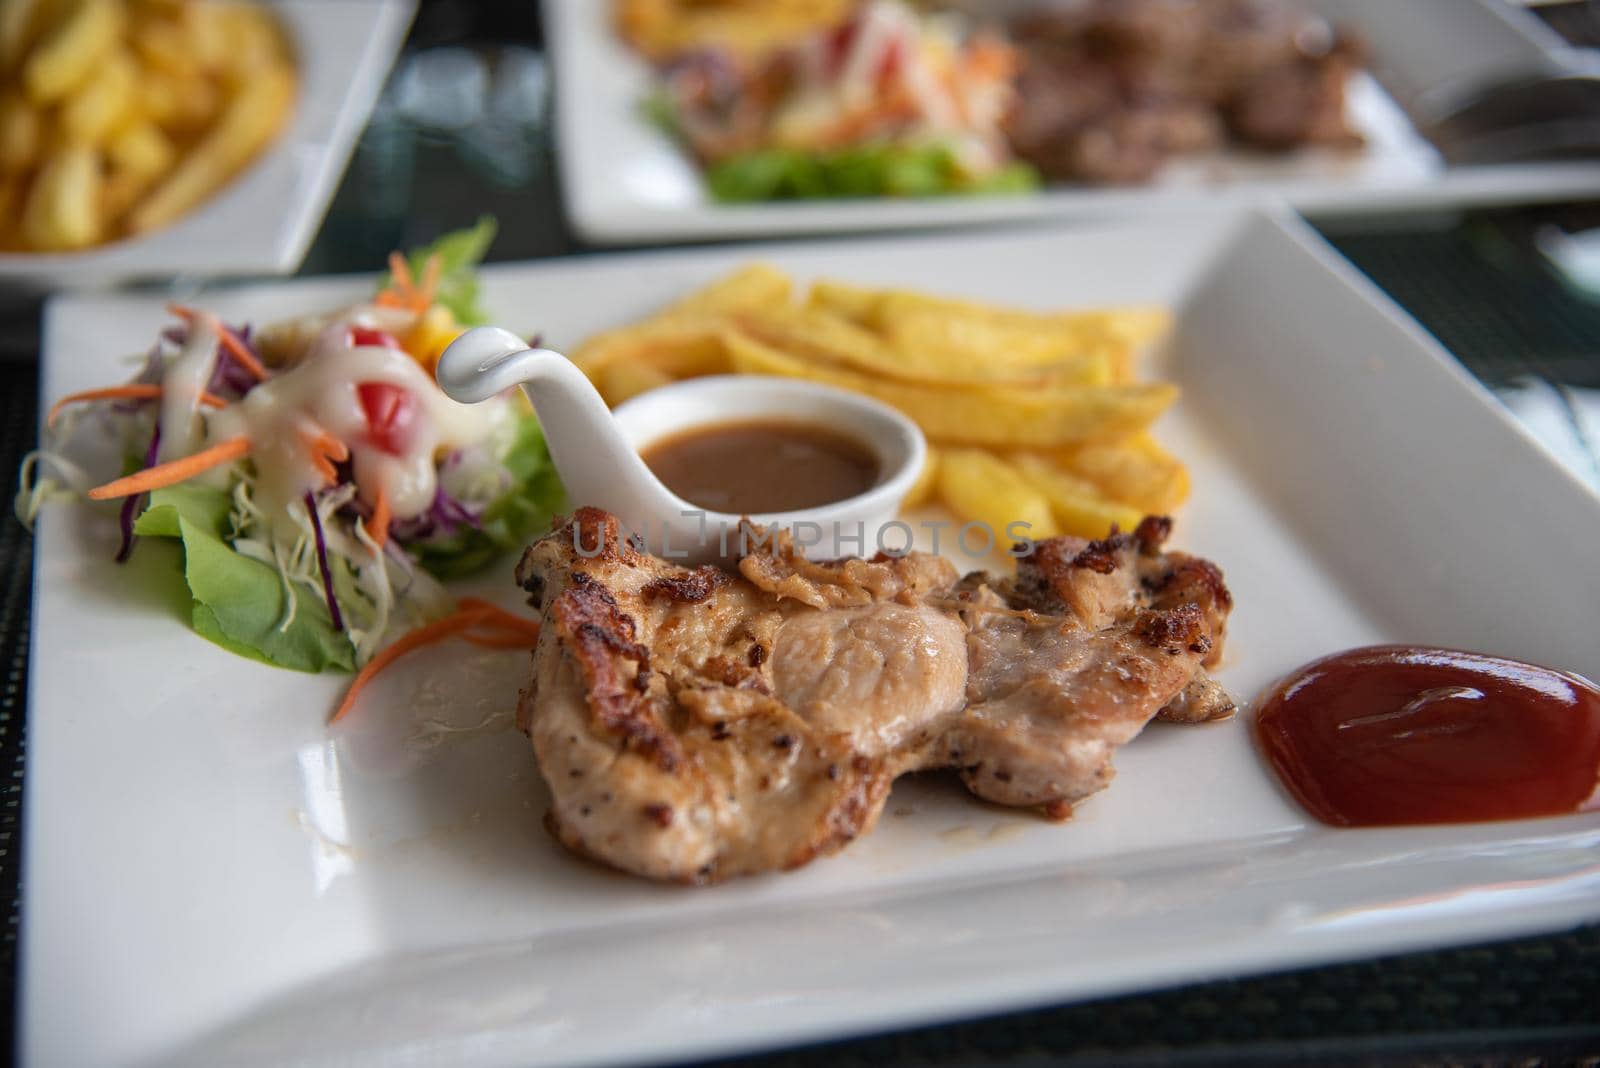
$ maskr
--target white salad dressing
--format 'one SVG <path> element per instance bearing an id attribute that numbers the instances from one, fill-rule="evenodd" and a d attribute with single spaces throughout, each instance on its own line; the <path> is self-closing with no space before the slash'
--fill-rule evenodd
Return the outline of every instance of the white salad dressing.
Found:
<path id="1" fill-rule="evenodd" d="M 195 451 L 204 437 L 204 428 L 198 413 L 201 396 L 209 383 L 217 363 L 220 337 L 215 318 L 206 313 L 199 313 L 192 322 L 184 348 L 170 361 L 163 374 L 159 421 L 160 440 L 157 459 L 162 462 L 189 455 Z"/>
<path id="2" fill-rule="evenodd" d="M 421 514 L 433 504 L 438 484 L 437 458 L 444 453 L 482 443 L 494 434 L 512 410 L 503 399 L 488 405 L 463 405 L 447 397 L 423 368 L 405 352 L 379 345 L 350 345 L 348 327 L 372 322 L 360 309 L 325 326 L 297 365 L 252 389 L 242 401 L 210 415 L 210 437 L 218 441 L 242 434 L 251 440 L 256 499 L 265 515 L 285 516 L 303 509 L 289 506 L 325 485 L 310 440 L 324 431 L 348 446 L 360 497 L 371 505 L 381 486 L 394 519 L 404 519 Z M 392 453 L 375 441 L 358 389 L 371 382 L 404 389 L 414 407 L 399 454 Z"/>

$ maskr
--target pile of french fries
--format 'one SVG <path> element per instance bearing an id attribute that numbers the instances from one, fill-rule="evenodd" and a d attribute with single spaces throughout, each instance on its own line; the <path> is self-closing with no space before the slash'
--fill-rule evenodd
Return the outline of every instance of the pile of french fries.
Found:
<path id="1" fill-rule="evenodd" d="M 78 249 L 161 228 L 190 211 L 228 181 L 277 136 L 292 108 L 297 82 L 287 42 L 273 17 L 259 5 L 209 0 L 0 0 L 0 250 L 59 251 Z"/>
<path id="2" fill-rule="evenodd" d="M 1028 522 L 1034 540 L 1063 533 L 1099 539 L 1114 526 L 1130 531 L 1144 515 L 1171 513 L 1189 494 L 1188 470 L 1147 433 L 1151 424 L 1179 395 L 1171 383 L 1134 381 L 1136 356 L 1168 330 L 1171 317 L 1160 308 L 1131 307 L 1040 313 L 966 302 L 908 290 L 871 288 L 818 280 L 800 300 L 793 279 L 773 267 L 757 264 L 738 270 L 640 323 L 605 332 L 586 341 L 572 356 L 611 404 L 680 378 L 723 373 L 755 373 L 800 378 L 849 389 L 884 401 L 916 421 L 931 441 L 929 462 L 905 507 L 910 508 L 936 499 L 965 520 L 982 521 L 998 533 L 1015 521 Z"/>

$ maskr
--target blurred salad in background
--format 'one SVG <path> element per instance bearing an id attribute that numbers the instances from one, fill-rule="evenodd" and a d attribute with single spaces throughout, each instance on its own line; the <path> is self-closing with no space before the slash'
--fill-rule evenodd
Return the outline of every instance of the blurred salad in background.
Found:
<path id="1" fill-rule="evenodd" d="M 1003 39 L 983 31 L 965 36 L 954 17 L 922 15 L 893 0 L 878 0 L 853 9 L 845 20 L 754 56 L 714 44 L 679 53 L 663 61 L 659 89 L 648 105 L 654 117 L 680 139 L 703 165 L 712 195 L 723 201 L 826 197 L 1025 191 L 1038 185 L 1034 169 L 1013 159 L 1002 126 L 1014 103 L 1015 54 Z"/>
<path id="2" fill-rule="evenodd" d="M 63 397 L 51 409 L 42 447 L 25 459 L 16 511 L 30 524 L 48 497 L 69 488 L 97 500 L 120 500 L 121 560 L 129 559 L 139 538 L 174 538 L 182 545 L 182 572 L 197 633 L 239 654 L 296 670 L 355 669 L 398 634 L 451 612 L 455 603 L 438 581 L 468 574 L 541 532 L 562 504 L 562 491 L 532 411 L 517 391 L 471 407 L 449 400 L 433 381 L 432 368 L 442 351 L 465 327 L 483 322 L 474 270 L 495 235 L 488 218 L 406 257 L 395 253 L 374 297 L 352 306 L 265 325 L 227 324 L 202 310 L 173 306 L 174 323 L 158 336 L 141 371 L 130 383 Z M 66 454 L 70 437 L 89 419 L 116 434 L 126 458 L 124 477 L 99 485 Z"/>

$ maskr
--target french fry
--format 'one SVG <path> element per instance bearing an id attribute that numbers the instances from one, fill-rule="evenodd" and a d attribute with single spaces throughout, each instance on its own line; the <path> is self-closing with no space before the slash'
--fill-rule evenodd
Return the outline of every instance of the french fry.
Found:
<path id="1" fill-rule="evenodd" d="M 1071 377 L 1086 384 L 1109 385 L 1113 367 L 1103 351 L 1107 347 L 1096 339 L 1088 341 L 1053 331 L 1039 331 L 925 309 L 896 310 L 896 305 L 886 302 L 878 319 L 884 339 L 898 352 L 940 369 L 945 374 L 961 374 L 969 379 L 1026 379 L 1031 376 Z"/>
<path id="2" fill-rule="evenodd" d="M 1106 335 L 1133 346 L 1154 342 L 1171 327 L 1171 315 L 1164 307 L 1132 305 L 1100 308 L 1085 311 L 1037 312 L 901 289 L 874 289 L 831 280 L 818 280 L 812 287 L 810 301 L 868 325 L 880 325 L 891 318 L 918 315 L 991 324 L 995 327 L 1041 332 L 1069 338 L 1081 338 L 1087 335 Z"/>
<path id="3" fill-rule="evenodd" d="M 946 367 L 965 367 L 964 376 L 990 378 L 1019 377 L 1058 364 L 1089 360 L 1109 368 L 1109 382 L 1131 383 L 1133 351 L 1156 340 L 1170 325 L 1170 316 L 1163 308 L 1127 307 L 1080 312 L 1040 313 L 997 307 L 906 290 L 874 289 L 821 279 L 810 290 L 809 305 L 840 315 L 881 335 L 890 346 L 905 354 L 925 352 L 942 353 Z"/>
<path id="4" fill-rule="evenodd" d="M 101 236 L 101 162 L 96 149 L 83 145 L 64 147 L 50 156 L 35 178 L 24 206 L 21 224 L 22 237 L 33 247 L 45 250 L 67 250 L 94 244 Z"/>
<path id="5" fill-rule="evenodd" d="M 149 70 L 180 80 L 190 80 L 202 75 L 199 58 L 192 47 L 179 13 L 156 12 L 147 14 L 142 12 L 132 22 L 131 44 L 141 63 Z"/>
<path id="6" fill-rule="evenodd" d="M 596 379 L 596 386 L 608 405 L 615 406 L 639 394 L 674 381 L 672 377 L 658 368 L 646 363 L 618 362 L 607 365 L 600 370 Z"/>
<path id="7" fill-rule="evenodd" d="M 1045 457 L 1034 454 L 1020 453 L 1009 457 L 1011 463 L 1026 481 L 1047 498 L 1056 521 L 1063 533 L 1094 539 L 1105 538 L 1113 527 L 1126 531 L 1135 529 L 1144 515 L 1141 511 L 1110 499 L 1093 483 L 1063 471 Z"/>
<path id="8" fill-rule="evenodd" d="M 186 45 L 198 67 L 208 72 L 217 72 L 226 67 L 232 58 L 237 58 L 238 40 L 231 31 L 224 6 L 212 3 L 187 5 L 181 12 L 181 24 Z"/>
<path id="9" fill-rule="evenodd" d="M 1053 457 L 1066 471 L 1095 485 L 1106 495 L 1148 514 L 1164 514 L 1172 512 L 1184 502 L 1189 492 L 1189 474 L 1183 463 L 1164 449 L 1147 434 L 1140 434 L 1119 440 L 1094 441 L 1060 451 Z"/>
<path id="10" fill-rule="evenodd" d="M 884 291 L 829 279 L 818 279 L 811 286 L 808 297 L 808 306 L 825 310 L 851 320 L 864 327 L 872 328 L 878 320 L 877 311 Z"/>
<path id="11" fill-rule="evenodd" d="M 613 10 L 619 34 L 640 52 L 658 60 L 689 49 L 717 47 L 740 56 L 752 57 L 811 31 L 838 23 L 847 15 L 850 0 L 747 0 L 743 2 L 709 3 L 679 0 L 617 0 Z"/>
<path id="12" fill-rule="evenodd" d="M 687 377 L 728 372 L 732 367 L 722 335 L 728 324 L 726 316 L 690 311 L 665 313 L 642 323 L 597 335 L 584 343 L 573 354 L 573 360 L 593 381 L 606 367 L 619 363 L 638 363 L 652 367 L 670 377 Z"/>
<path id="13" fill-rule="evenodd" d="M 13 220 L 18 217 L 23 199 L 24 188 L 21 179 L 0 175 L 0 250 L 10 250 L 20 244 L 20 239 L 13 226 Z"/>
<path id="14" fill-rule="evenodd" d="M 51 4 L 50 0 L 5 0 L 0 6 L 0 73 L 8 73 L 15 68 L 34 40 L 42 31 L 49 17 Z"/>
<path id="15" fill-rule="evenodd" d="M 938 466 L 937 481 L 939 496 L 949 508 L 964 520 L 985 524 L 993 534 L 996 548 L 1004 549 L 1024 537 L 1036 540 L 1056 536 L 1059 532 L 1049 501 L 1013 467 L 992 453 L 978 449 L 948 449 L 942 451 Z"/>
<path id="16" fill-rule="evenodd" d="M 1030 367 L 1057 362 L 1091 350 L 1097 338 L 1090 332 L 1050 323 L 1017 321 L 991 310 L 981 311 L 962 305 L 941 306 L 926 304 L 921 296 L 891 291 L 877 305 L 873 323 L 891 343 L 904 350 L 946 348 L 1009 367 Z"/>
<path id="17" fill-rule="evenodd" d="M 184 157 L 173 172 L 128 216 L 128 229 L 138 234 L 169 223 L 198 204 L 230 177 L 278 132 L 292 104 L 295 79 L 289 70 L 279 67 L 265 73 L 244 86 L 228 104 L 214 128 Z"/>
<path id="18" fill-rule="evenodd" d="M 220 124 L 225 99 L 223 90 L 215 80 L 203 74 L 198 73 L 187 77 L 169 77 L 164 80 L 165 90 L 171 95 L 156 105 L 164 108 L 162 122 L 179 139 L 189 139 L 198 134 L 213 130 Z M 164 83 L 158 78 L 157 87 Z"/>
<path id="19" fill-rule="evenodd" d="M 1120 308 L 1093 313 L 1103 332 L 1117 342 L 1134 349 L 1153 344 L 1169 333 L 1172 327 L 1172 315 L 1167 309 L 1153 306 L 1126 306 Z"/>
<path id="20" fill-rule="evenodd" d="M 103 179 L 100 196 L 100 212 L 108 227 L 112 227 L 144 193 L 150 185 L 150 180 L 134 173 L 113 171 Z"/>
<path id="21" fill-rule="evenodd" d="M 185 97 L 185 88 L 193 83 L 189 78 L 148 66 L 142 66 L 140 75 L 138 104 L 140 111 L 152 121 L 164 127 L 171 127 L 186 110 Z"/>
<path id="22" fill-rule="evenodd" d="M 226 83 L 236 86 L 254 76 L 259 71 L 289 62 L 289 53 L 278 27 L 261 8 L 249 5 L 231 5 L 216 8 L 224 52 L 216 69 Z"/>
<path id="23" fill-rule="evenodd" d="M 68 141 L 91 145 L 100 143 L 131 114 L 137 89 L 137 70 L 134 60 L 125 50 L 119 48 L 112 51 L 101 65 L 61 104 L 58 119 L 61 133 Z"/>
<path id="24" fill-rule="evenodd" d="M 0 93 L 0 174 L 17 174 L 33 167 L 41 151 L 44 137 L 43 124 L 40 112 L 17 92 Z"/>
<path id="25" fill-rule="evenodd" d="M 720 313 L 787 306 L 792 298 L 793 281 L 786 273 L 768 264 L 754 263 L 731 272 L 672 305 L 662 315 L 669 315 L 688 312 L 703 313 Z"/>
<path id="26" fill-rule="evenodd" d="M 585 341 L 571 357 L 596 382 L 605 367 L 621 362 L 642 362 L 673 378 L 725 373 L 732 369 L 722 337 L 730 312 L 786 306 L 791 299 L 792 281 L 786 274 L 766 264 L 753 264 L 727 274 L 640 323 L 599 334 Z"/>
<path id="27" fill-rule="evenodd" d="M 933 387 L 960 389 L 975 385 L 1006 383 L 1109 385 L 1112 373 L 1109 363 L 1091 351 L 1077 358 L 1065 357 L 1051 364 L 1021 367 L 987 359 L 987 354 L 940 343 L 938 338 L 929 339 L 928 343 L 910 346 L 887 343 L 882 337 L 852 320 L 823 309 L 808 306 L 763 309 L 734 316 L 744 331 L 782 350 L 814 360 Z"/>
<path id="28" fill-rule="evenodd" d="M 65 97 L 82 84 L 116 46 L 123 32 L 125 12 L 120 0 L 76 0 L 61 23 L 48 32 L 26 58 L 22 72 L 22 81 L 28 95 L 36 104 L 48 104 Z"/>
<path id="29" fill-rule="evenodd" d="M 1070 386 L 1046 388 L 990 387 L 956 391 L 891 381 L 801 359 L 765 343 L 736 328 L 724 333 L 736 372 L 770 374 L 822 382 L 878 398 L 910 416 L 930 437 L 951 443 L 1037 449 L 1135 433 L 1147 426 L 1178 398 L 1177 387 L 1164 383 L 1111 386 Z"/>
<path id="30" fill-rule="evenodd" d="M 107 157 L 115 171 L 143 179 L 146 185 L 171 167 L 176 156 L 176 148 L 154 123 L 144 121 L 129 125 L 111 137 L 106 146 Z"/>
<path id="31" fill-rule="evenodd" d="M 926 503 L 934 497 L 937 487 L 939 456 L 938 450 L 930 444 L 927 448 L 923 467 L 901 503 L 902 510 L 914 508 Z"/>

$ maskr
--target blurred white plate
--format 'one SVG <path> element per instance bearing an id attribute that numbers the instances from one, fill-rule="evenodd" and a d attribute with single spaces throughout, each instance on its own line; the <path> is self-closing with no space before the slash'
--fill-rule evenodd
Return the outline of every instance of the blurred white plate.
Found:
<path id="1" fill-rule="evenodd" d="M 1543 930 L 1600 917 L 1600 815 L 1464 826 L 1338 831 L 1314 824 L 1282 794 L 1251 746 L 1248 716 L 1205 727 L 1154 726 L 1119 755 L 1117 781 L 1061 825 L 975 802 L 942 776 L 901 781 L 874 833 L 801 871 L 691 891 L 614 874 L 564 853 L 540 826 L 547 800 L 527 740 L 507 727 L 527 656 L 444 645 L 404 661 L 366 693 L 347 731 L 323 727 L 344 680 L 272 671 L 197 639 L 145 571 L 161 546 L 140 543 L 133 567 L 117 567 L 114 509 L 51 507 L 37 533 L 24 843 L 23 1048 L 28 1064 L 525 1065 L 674 1060 L 1223 976 Z M 914 286 L 1030 307 L 1157 301 L 1177 310 L 1177 341 L 1149 370 L 1180 382 L 1185 397 L 1156 430 L 1193 468 L 1194 499 L 1179 514 L 1175 545 L 1219 561 L 1237 600 L 1220 680 L 1246 701 L 1293 667 L 1336 649 L 1393 639 L 1474 648 L 1595 674 L 1600 668 L 1592 614 L 1600 599 L 1600 539 L 1538 534 L 1600 530 L 1600 499 L 1563 471 L 1465 371 L 1303 225 L 1285 217 L 1214 215 L 1141 224 L 635 254 L 490 268 L 484 298 L 519 333 L 541 332 L 558 348 L 641 315 L 738 264 L 760 258 L 799 275 Z M 58 298 L 46 314 L 43 398 L 117 379 L 165 318 L 155 296 Z M 369 294 L 367 277 L 297 281 L 219 293 L 205 302 L 231 322 L 261 321 Z M 484 581 L 505 605 L 519 604 L 507 559 Z"/>
<path id="2" fill-rule="evenodd" d="M 172 225 L 145 235 L 77 252 L 57 253 L 0 253 L 0 284 L 36 290 L 104 286 L 131 280 L 181 275 L 212 276 L 292 273 L 301 263 L 412 19 L 417 0 L 277 0 L 269 6 L 284 22 L 296 54 L 300 81 L 294 113 L 285 131 L 265 152 L 211 198 Z"/>
<path id="3" fill-rule="evenodd" d="M 546 35 L 555 67 L 557 157 L 568 216 L 581 237 L 597 243 L 637 243 L 916 227 L 1052 217 L 1091 220 L 1146 214 L 1157 207 L 1184 210 L 1282 200 L 1305 212 L 1356 212 L 1390 208 L 1587 195 L 1600 186 L 1600 163 L 1448 169 L 1378 82 L 1364 73 L 1351 80 L 1348 102 L 1351 123 L 1368 139 L 1366 149 L 1353 155 L 1311 149 L 1278 157 L 1227 153 L 1178 160 L 1147 186 L 1100 188 L 1055 186 L 1027 195 L 719 204 L 709 196 L 697 167 L 665 133 L 644 118 L 643 101 L 654 81 L 649 66 L 614 34 L 609 3 L 599 0 L 543 0 Z M 1314 5 L 1365 33 L 1379 54 L 1413 66 L 1429 85 L 1452 56 L 1460 69 L 1478 70 L 1487 56 L 1499 67 L 1540 54 L 1540 41 L 1521 20 L 1538 21 L 1524 12 L 1508 19 L 1487 11 L 1497 0 L 1409 0 L 1314 0 Z"/>

